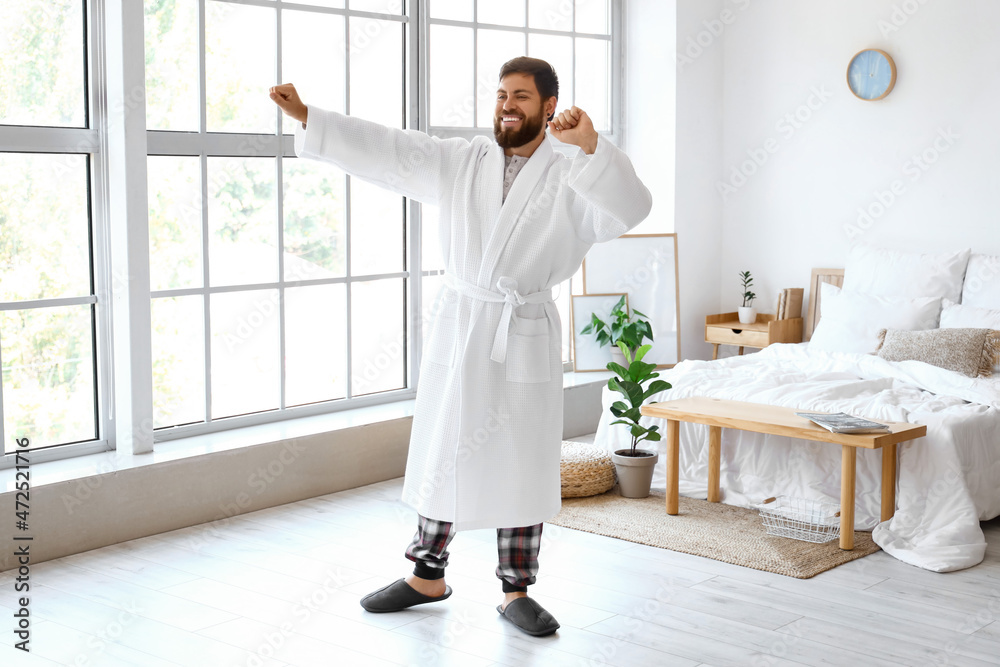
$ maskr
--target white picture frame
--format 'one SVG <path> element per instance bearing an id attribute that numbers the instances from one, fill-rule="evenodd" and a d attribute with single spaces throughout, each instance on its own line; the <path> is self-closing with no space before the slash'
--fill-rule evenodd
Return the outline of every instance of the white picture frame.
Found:
<path id="1" fill-rule="evenodd" d="M 628 295 L 624 293 L 607 293 L 609 294 L 571 295 L 571 320 L 573 327 L 573 363 L 575 372 L 607 371 L 607 363 L 612 362 L 611 345 L 598 345 L 595 334 L 580 334 L 581 330 L 590 324 L 593 312 L 604 321 L 609 323 L 611 310 L 624 295 L 628 305 Z"/>
<path id="2" fill-rule="evenodd" d="M 670 368 L 680 361 L 678 268 L 677 259 L 677 237 L 675 233 L 663 234 L 627 234 L 607 242 L 596 244 L 589 251 L 583 263 L 583 293 L 589 295 L 627 292 L 629 307 L 644 313 L 652 328 L 654 339 L 644 361 L 656 364 L 658 368 Z"/>

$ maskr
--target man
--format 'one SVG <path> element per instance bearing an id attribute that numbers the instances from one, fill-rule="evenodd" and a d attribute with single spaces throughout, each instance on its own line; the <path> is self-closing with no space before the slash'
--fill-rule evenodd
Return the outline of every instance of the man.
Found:
<path id="1" fill-rule="evenodd" d="M 302 124 L 296 128 L 296 155 L 330 162 L 354 176 L 439 208 L 440 240 L 447 271 L 422 362 L 402 498 L 418 512 L 418 530 L 405 555 L 416 564 L 412 574 L 366 596 L 360 603 L 370 612 L 389 612 L 445 599 L 452 594 L 444 579 L 448 545 L 456 530 L 497 528 L 500 577 L 505 598 L 497 611 L 522 631 L 538 636 L 554 633 L 560 624 L 526 592 L 535 579 L 542 524 L 560 511 L 560 456 L 563 416 L 561 321 L 550 288 L 573 276 L 592 244 L 614 239 L 643 221 L 652 201 L 624 153 L 598 134 L 586 112 L 574 106 L 555 116 L 559 81 L 548 62 L 519 56 L 501 67 L 494 119 L 494 138 L 437 139 L 420 132 L 395 129 L 302 104 L 291 83 L 271 88 L 271 97 L 285 113 Z M 546 125 L 553 138 L 583 149 L 573 160 L 555 152 L 546 137 Z"/>

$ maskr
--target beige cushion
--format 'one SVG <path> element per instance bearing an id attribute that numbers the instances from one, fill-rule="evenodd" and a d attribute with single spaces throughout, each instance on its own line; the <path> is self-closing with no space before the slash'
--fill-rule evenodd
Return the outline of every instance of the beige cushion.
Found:
<path id="1" fill-rule="evenodd" d="M 562 441 L 560 469 L 562 497 L 567 498 L 591 496 L 607 492 L 615 485 L 615 469 L 608 451 L 602 447 L 569 441 Z"/>
<path id="2" fill-rule="evenodd" d="M 1000 310 L 981 308 L 965 304 L 956 304 L 946 299 L 944 299 L 940 322 L 940 328 L 986 328 L 1000 331 Z M 993 367 L 993 374 L 1000 377 L 1000 357 Z M 1000 287 L 1000 279 L 997 286 Z"/>
<path id="3" fill-rule="evenodd" d="M 986 377 L 990 375 L 1000 346 L 1000 332 L 983 328 L 950 328 L 942 329 L 907 331 L 883 329 L 879 332 L 879 344 L 876 352 L 879 357 L 891 361 L 917 360 L 971 377 Z"/>

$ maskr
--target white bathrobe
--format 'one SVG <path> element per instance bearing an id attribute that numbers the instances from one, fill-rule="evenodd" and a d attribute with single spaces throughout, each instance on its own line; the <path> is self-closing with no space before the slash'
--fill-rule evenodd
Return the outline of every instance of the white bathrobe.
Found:
<path id="1" fill-rule="evenodd" d="M 563 423 L 563 397 L 560 318 L 550 289 L 574 275 L 592 244 L 617 238 L 642 221 L 650 211 L 651 199 L 625 154 L 602 136 L 593 155 L 566 158 L 544 140 L 521 170 L 503 203 L 504 151 L 492 138 L 438 139 L 421 132 L 396 129 L 309 106 L 307 129 L 297 128 L 294 147 L 298 156 L 330 162 L 350 174 L 404 196 L 439 207 L 440 240 L 446 273 L 422 359 L 402 498 L 422 516 L 455 523 L 455 530 L 529 526 L 551 518 L 560 511 L 560 454 Z"/>

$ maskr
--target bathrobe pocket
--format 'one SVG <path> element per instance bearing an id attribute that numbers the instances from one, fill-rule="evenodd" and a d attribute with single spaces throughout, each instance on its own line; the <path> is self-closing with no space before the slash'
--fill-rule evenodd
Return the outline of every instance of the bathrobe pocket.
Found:
<path id="1" fill-rule="evenodd" d="M 458 331 L 458 318 L 442 309 L 436 316 L 432 330 L 425 346 L 425 353 L 427 361 L 450 367 L 455 365 Z"/>
<path id="2" fill-rule="evenodd" d="M 547 318 L 529 319 L 521 318 L 514 316 L 515 326 L 508 339 L 506 362 L 506 380 L 514 382 L 535 383 L 548 382 L 551 377 L 549 358 L 549 347 L 550 337 Z"/>

